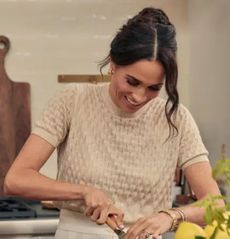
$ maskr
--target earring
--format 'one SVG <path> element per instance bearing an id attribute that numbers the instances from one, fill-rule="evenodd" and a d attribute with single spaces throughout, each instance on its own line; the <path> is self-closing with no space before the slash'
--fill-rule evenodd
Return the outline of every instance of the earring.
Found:
<path id="1" fill-rule="evenodd" d="M 114 70 L 113 69 L 109 69 L 108 71 L 108 75 L 113 75 L 114 74 Z"/>

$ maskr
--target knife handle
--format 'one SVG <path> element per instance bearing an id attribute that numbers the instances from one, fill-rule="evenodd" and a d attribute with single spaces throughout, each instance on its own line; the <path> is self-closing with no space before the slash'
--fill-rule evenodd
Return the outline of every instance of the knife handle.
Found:
<path id="1" fill-rule="evenodd" d="M 106 223 L 109 227 L 113 230 L 117 229 L 118 227 L 116 223 L 112 218 L 111 216 L 107 218 Z"/>

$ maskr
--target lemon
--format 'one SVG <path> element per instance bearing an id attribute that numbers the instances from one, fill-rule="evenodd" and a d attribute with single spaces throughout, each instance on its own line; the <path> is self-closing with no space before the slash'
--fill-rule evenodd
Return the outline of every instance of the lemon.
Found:
<path id="1" fill-rule="evenodd" d="M 205 238 L 208 238 L 206 232 L 198 225 L 194 223 L 188 222 L 182 222 L 179 226 L 175 234 L 175 235 L 174 239 L 195 239 L 195 236 L 201 236 Z"/>
<path id="2" fill-rule="evenodd" d="M 225 219 L 226 219 L 227 221 L 230 216 L 230 211 L 225 211 L 223 214 Z"/>
<path id="3" fill-rule="evenodd" d="M 224 231 L 220 230 L 219 229 L 216 235 L 215 239 L 230 239 L 230 235 L 228 235 L 226 225 L 223 224 L 222 226 L 223 226 Z M 217 225 L 217 223 L 215 220 L 211 225 L 207 225 L 204 230 L 205 230 L 206 234 L 207 234 L 208 238 L 210 238 L 214 231 Z"/>

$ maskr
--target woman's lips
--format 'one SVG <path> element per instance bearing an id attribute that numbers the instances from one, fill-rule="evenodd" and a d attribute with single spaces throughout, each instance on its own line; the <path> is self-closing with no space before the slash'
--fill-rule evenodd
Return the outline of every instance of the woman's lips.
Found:
<path id="1" fill-rule="evenodd" d="M 126 96 L 125 97 L 126 100 L 129 104 L 130 105 L 133 107 L 138 107 L 142 105 L 144 103 L 140 103 L 140 104 L 133 101 L 131 100 L 133 99 L 131 99 Z"/>

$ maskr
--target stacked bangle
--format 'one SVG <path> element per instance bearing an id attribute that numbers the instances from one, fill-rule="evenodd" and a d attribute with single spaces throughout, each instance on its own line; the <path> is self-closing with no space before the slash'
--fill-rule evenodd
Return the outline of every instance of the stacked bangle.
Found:
<path id="1" fill-rule="evenodd" d="M 157 213 L 164 213 L 171 217 L 172 219 L 172 223 L 170 228 L 169 231 L 174 231 L 176 230 L 178 226 L 181 221 L 186 221 L 187 219 L 183 211 L 177 208 L 171 208 L 173 209 L 163 210 L 162 210 Z M 176 214 L 172 211 L 176 211 L 180 216 L 180 218 L 178 218 Z"/>
<path id="2" fill-rule="evenodd" d="M 186 216 L 182 210 L 178 208 L 173 208 L 170 210 L 173 210 L 177 212 L 178 212 L 178 213 L 181 217 L 182 222 L 183 221 L 187 221 L 187 217 Z"/>
<path id="3" fill-rule="evenodd" d="M 173 211 L 167 210 L 162 210 L 157 213 L 164 213 L 171 217 L 172 219 L 172 223 L 170 228 L 169 231 L 175 231 L 178 226 L 178 220 L 175 214 L 176 213 L 171 212 Z"/>

